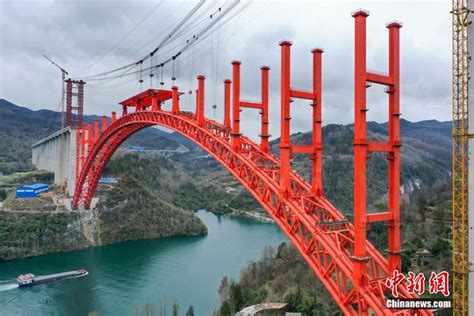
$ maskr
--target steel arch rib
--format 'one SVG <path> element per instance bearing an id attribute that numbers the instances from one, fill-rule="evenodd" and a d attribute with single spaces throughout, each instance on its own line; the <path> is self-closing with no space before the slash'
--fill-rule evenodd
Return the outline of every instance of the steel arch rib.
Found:
<path id="1" fill-rule="evenodd" d="M 276 222 L 294 245 L 346 315 L 361 315 L 373 312 L 378 315 L 430 315 L 431 311 L 413 310 L 390 310 L 385 308 L 385 287 L 384 283 L 387 271 L 387 260 L 368 242 L 367 248 L 370 259 L 368 265 L 369 286 L 365 288 L 355 287 L 352 282 L 352 271 L 353 263 L 351 257 L 354 238 L 354 230 L 352 225 L 344 220 L 344 216 L 324 197 L 317 197 L 311 194 L 311 186 L 293 170 L 290 175 L 292 194 L 288 197 L 281 197 L 279 191 L 279 159 L 271 154 L 261 151 L 259 146 L 246 137 L 242 136 L 240 151 L 233 151 L 230 141 L 229 130 L 215 121 L 205 120 L 204 126 L 199 126 L 193 115 L 181 113 L 176 115 L 166 111 L 138 111 L 121 117 L 115 121 L 104 131 L 91 148 L 78 178 L 73 199 L 73 207 L 83 206 L 89 208 L 101 173 L 111 156 L 124 140 L 141 129 L 154 125 L 160 125 L 175 131 L 191 140 L 204 149 L 222 164 L 254 197 Z M 399 291 L 403 298 L 418 298 L 407 292 L 406 285 L 399 285 Z"/>

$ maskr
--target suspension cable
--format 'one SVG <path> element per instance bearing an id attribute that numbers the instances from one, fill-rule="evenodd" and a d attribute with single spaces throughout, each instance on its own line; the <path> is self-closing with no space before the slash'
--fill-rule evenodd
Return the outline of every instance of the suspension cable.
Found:
<path id="1" fill-rule="evenodd" d="M 188 21 L 191 17 L 205 2 L 205 0 L 201 0 L 197 5 L 192 8 L 192 9 L 178 24 L 160 43 L 153 51 L 143 58 L 137 61 L 105 72 L 80 78 L 73 78 L 74 81 L 79 79 L 86 80 L 90 80 L 90 78 L 105 76 L 118 71 L 129 68 L 133 66 L 137 66 L 145 60 L 152 56 L 159 49 Z"/>
<path id="2" fill-rule="evenodd" d="M 155 68 L 162 67 L 175 59 L 181 55 L 185 51 L 191 47 L 199 40 L 201 36 L 205 35 L 213 26 L 230 12 L 241 0 L 236 0 L 224 10 L 212 21 L 208 25 L 203 28 L 196 34 L 192 38 L 187 40 L 185 45 L 174 55 L 159 64 L 150 67 L 143 70 L 147 71 L 151 69 L 151 68 Z M 111 76 L 100 78 L 94 78 L 88 77 L 87 81 L 99 81 L 113 79 L 135 74 L 140 71 L 131 71 L 118 75 Z M 144 60 L 141 60 L 132 64 L 139 65 Z M 104 74 L 109 74 L 113 72 L 108 72 Z M 124 67 L 118 69 L 124 69 L 125 65 Z"/>

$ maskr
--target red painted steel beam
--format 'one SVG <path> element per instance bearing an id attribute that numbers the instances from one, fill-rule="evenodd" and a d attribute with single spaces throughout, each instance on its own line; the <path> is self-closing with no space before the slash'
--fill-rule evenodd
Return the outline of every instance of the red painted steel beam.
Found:
<path id="1" fill-rule="evenodd" d="M 196 117 L 199 126 L 202 126 L 204 123 L 204 112 L 205 92 L 205 76 L 201 75 L 197 76 L 198 82 L 198 92 L 197 99 L 198 97 Z"/>
<path id="2" fill-rule="evenodd" d="M 311 145 L 298 145 L 292 144 L 291 147 L 291 152 L 294 153 L 301 153 L 312 154 L 313 152 L 313 146 Z"/>
<path id="3" fill-rule="evenodd" d="M 80 146 L 81 142 L 82 127 L 76 129 L 76 142 L 77 142 L 75 155 L 75 172 L 76 178 L 78 177 L 80 170 L 80 159 L 81 151 L 80 153 L 81 145 Z"/>
<path id="4" fill-rule="evenodd" d="M 270 149 L 269 142 L 269 136 L 270 138 L 269 131 L 269 107 L 268 109 L 269 103 L 269 73 L 270 67 L 266 66 L 261 66 L 262 76 L 262 86 L 261 90 L 262 96 L 262 107 L 261 116 L 262 114 L 261 123 L 261 132 L 260 136 L 261 138 L 261 142 L 260 146 L 262 151 L 267 153 Z"/>
<path id="5" fill-rule="evenodd" d="M 90 121 L 88 124 L 87 141 L 87 147 L 88 154 L 89 154 L 92 148 L 93 142 L 94 144 L 94 140 L 92 124 Z"/>
<path id="6" fill-rule="evenodd" d="M 106 116 L 102 116 L 101 132 L 103 133 L 107 128 L 107 118 Z"/>
<path id="7" fill-rule="evenodd" d="M 99 139 L 100 135 L 99 121 L 100 120 L 96 119 L 94 121 L 94 137 L 93 141 L 95 142 Z"/>
<path id="8" fill-rule="evenodd" d="M 393 220 L 393 217 L 391 212 L 381 212 L 379 213 L 373 213 L 367 214 L 367 222 L 373 222 L 386 221 Z"/>
<path id="9" fill-rule="evenodd" d="M 161 110 L 161 102 L 159 101 L 157 96 L 152 96 L 151 99 L 151 107 L 152 111 L 157 111 Z"/>
<path id="10" fill-rule="evenodd" d="M 86 149 L 86 137 L 85 139 L 86 132 L 86 128 L 84 124 L 83 124 L 81 128 L 82 132 L 81 133 L 80 143 L 78 147 L 82 148 L 81 149 L 81 158 L 80 163 L 81 169 L 80 167 L 80 172 L 82 172 L 83 167 L 85 163 L 85 159 L 87 154 Z M 80 174 L 76 174 L 76 177 L 79 177 Z"/>
<path id="11" fill-rule="evenodd" d="M 231 123 L 230 112 L 231 112 L 230 105 L 230 97 L 231 81 L 230 79 L 226 79 L 225 81 L 224 79 L 224 125 L 227 129 L 231 127 Z"/>
<path id="12" fill-rule="evenodd" d="M 233 81 L 232 88 L 232 133 L 231 133 L 233 149 L 239 152 L 240 148 L 240 138 L 241 134 L 240 129 L 240 69 L 241 61 L 232 61 L 232 83 Z"/>
<path id="13" fill-rule="evenodd" d="M 290 193 L 290 162 L 291 156 L 290 133 L 290 89 L 290 49 L 292 44 L 289 40 L 280 42 L 281 50 L 281 102 L 280 141 L 280 157 L 281 161 L 280 180 L 280 194 L 285 197 L 288 197 Z"/>
<path id="14" fill-rule="evenodd" d="M 290 97 L 293 97 L 302 99 L 313 100 L 315 97 L 314 93 L 309 91 L 295 90 L 291 89 L 290 92 Z"/>
<path id="15" fill-rule="evenodd" d="M 392 145 L 388 143 L 376 142 L 370 142 L 366 145 L 368 146 L 368 151 L 373 152 L 391 152 L 392 150 Z"/>
<path id="16" fill-rule="evenodd" d="M 388 261 L 389 273 L 396 269 L 401 271 L 400 240 L 400 161 L 400 148 L 401 144 L 400 137 L 400 106 L 399 101 L 400 85 L 399 83 L 400 79 L 399 70 L 400 66 L 399 45 L 399 32 L 402 24 L 398 22 L 392 22 L 387 25 L 389 32 L 389 75 L 393 83 L 393 87 L 389 93 L 389 142 L 393 149 L 393 153 L 389 158 L 389 173 L 388 177 L 389 187 L 389 210 L 393 218 L 393 222 L 391 222 L 388 228 L 388 240 L 389 256 Z"/>
<path id="17" fill-rule="evenodd" d="M 367 266 L 368 259 L 366 246 L 367 242 L 366 235 L 366 167 L 367 151 L 366 128 L 366 27 L 366 17 L 370 14 L 362 9 L 351 14 L 355 20 L 355 62 L 354 71 L 355 75 L 354 98 L 355 114 L 354 123 L 354 229 L 356 233 L 355 238 L 353 254 L 354 268 L 354 282 L 356 286 L 363 288 L 368 287 Z"/>
<path id="18" fill-rule="evenodd" d="M 323 196 L 322 169 L 323 160 L 322 155 L 322 57 L 323 49 L 319 48 L 314 48 L 311 52 L 313 56 L 313 91 L 314 99 L 312 104 L 313 108 L 312 119 L 313 117 L 312 136 L 313 145 L 312 182 L 312 190 L 315 195 L 319 196 Z"/>
<path id="19" fill-rule="evenodd" d="M 260 103 L 255 102 L 251 101 L 240 101 L 239 105 L 240 107 L 256 109 L 262 109 L 262 104 Z"/>
<path id="20" fill-rule="evenodd" d="M 178 114 L 180 110 L 179 102 L 179 98 L 178 87 L 176 86 L 172 86 L 172 113 L 174 114 Z"/>
<path id="21" fill-rule="evenodd" d="M 367 74 L 366 81 L 379 84 L 390 86 L 393 85 L 393 82 L 390 76 L 386 76 L 378 73 L 367 71 Z"/>

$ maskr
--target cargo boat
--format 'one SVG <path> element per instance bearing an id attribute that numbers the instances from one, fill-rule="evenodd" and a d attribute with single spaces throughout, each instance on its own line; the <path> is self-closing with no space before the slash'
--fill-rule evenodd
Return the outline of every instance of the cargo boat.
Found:
<path id="1" fill-rule="evenodd" d="M 89 272 L 84 269 L 77 270 L 48 275 L 40 276 L 36 276 L 31 273 L 17 276 L 17 282 L 19 287 L 27 287 L 57 281 L 75 278 L 86 276 Z"/>

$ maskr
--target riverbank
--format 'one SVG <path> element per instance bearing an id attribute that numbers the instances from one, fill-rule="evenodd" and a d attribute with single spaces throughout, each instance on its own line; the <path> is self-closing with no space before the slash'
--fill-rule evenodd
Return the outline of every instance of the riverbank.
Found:
<path id="1" fill-rule="evenodd" d="M 243 217 L 252 219 L 260 222 L 267 223 L 275 223 L 275 221 L 270 217 L 260 211 L 244 211 L 233 209 L 231 213 L 226 214 L 226 215 L 234 217 Z"/>
<path id="2" fill-rule="evenodd" d="M 27 289 L 16 289 L 0 292 L 0 304 L 4 313 L 8 315 L 25 314 L 47 314 L 56 313 L 74 316 L 95 313 L 99 315 L 132 315 L 137 310 L 142 310 L 146 304 L 158 312 L 164 303 L 169 313 L 174 302 L 181 306 L 180 315 L 184 314 L 191 304 L 194 308 L 195 315 L 210 315 L 219 305 L 218 288 L 224 275 L 237 280 L 241 270 L 249 261 L 259 257 L 266 244 L 276 247 L 282 242 L 287 240 L 283 233 L 274 225 L 265 224 L 251 219 L 225 216 L 220 216 L 201 210 L 195 214 L 208 228 L 208 234 L 195 237 L 173 237 L 150 240 L 138 240 L 37 257 L 26 260 L 19 260 L 0 263 L 0 280 L 7 280 L 14 283 L 14 278 L 19 274 L 30 272 L 40 275 L 82 268 L 88 270 L 90 274 L 84 278 Z M 19 304 L 26 301 L 30 304 Z"/>
<path id="3" fill-rule="evenodd" d="M 116 243 L 133 240 L 162 238 L 176 236 L 191 236 L 206 235 L 207 229 L 200 219 L 196 217 L 192 209 L 186 209 L 187 202 L 192 205 L 191 201 L 184 201 L 179 192 L 190 183 L 187 175 L 174 167 L 165 158 L 141 159 L 129 155 L 112 161 L 107 165 L 106 172 L 117 176 L 122 181 L 111 189 L 98 186 L 97 195 L 100 199 L 95 209 L 83 211 L 69 211 L 63 206 L 55 202 L 55 196 L 62 196 L 61 189 L 53 186 L 47 196 L 27 199 L 16 199 L 14 188 L 17 182 L 34 181 L 34 179 L 26 178 L 8 183 L 7 197 L 3 202 L 0 211 L 0 261 L 11 260 Z"/>

